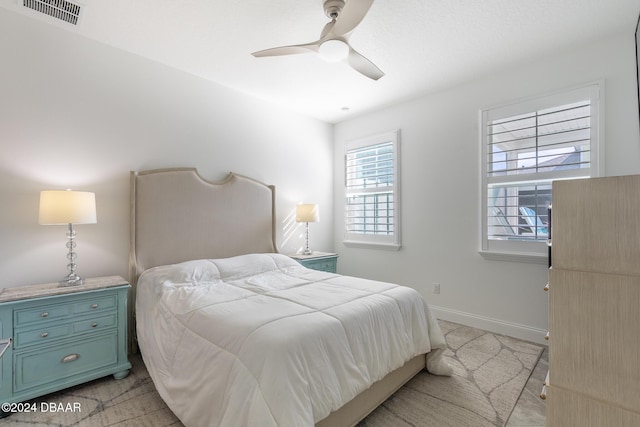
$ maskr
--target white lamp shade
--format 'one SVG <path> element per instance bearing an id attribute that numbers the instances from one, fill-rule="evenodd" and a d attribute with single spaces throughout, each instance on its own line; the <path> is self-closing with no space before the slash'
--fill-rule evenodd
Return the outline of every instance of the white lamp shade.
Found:
<path id="1" fill-rule="evenodd" d="M 319 208 L 317 204 L 300 204 L 296 206 L 296 222 L 319 222 Z"/>
<path id="2" fill-rule="evenodd" d="M 40 192 L 39 218 L 39 223 L 43 225 L 72 224 L 93 224 L 97 222 L 96 214 L 95 193 L 66 190 L 48 190 Z"/>

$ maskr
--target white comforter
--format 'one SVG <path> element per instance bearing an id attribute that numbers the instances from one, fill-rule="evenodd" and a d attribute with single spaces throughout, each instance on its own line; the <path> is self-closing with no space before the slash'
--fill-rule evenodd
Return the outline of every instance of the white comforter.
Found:
<path id="1" fill-rule="evenodd" d="M 170 266 L 157 267 L 144 272 L 138 282 L 136 303 L 137 335 L 144 360 L 159 394 L 186 426 L 289 426 L 293 427 L 312 426 L 387 374 L 418 354 L 432 351 L 428 357 L 427 369 L 437 374 L 448 374 L 449 368 L 439 354 L 445 345 L 444 337 L 425 303 L 415 290 L 391 284 L 310 270 L 282 254 L 254 254 L 225 259 L 191 261 Z"/>

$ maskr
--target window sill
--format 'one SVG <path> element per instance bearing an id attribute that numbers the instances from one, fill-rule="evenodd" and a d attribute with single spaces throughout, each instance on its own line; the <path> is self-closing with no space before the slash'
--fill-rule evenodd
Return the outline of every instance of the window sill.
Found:
<path id="1" fill-rule="evenodd" d="M 479 253 L 482 257 L 488 260 L 497 261 L 517 262 L 548 265 L 548 256 L 545 254 L 538 254 L 522 252 L 506 252 L 484 251 L 480 250 Z"/>
<path id="2" fill-rule="evenodd" d="M 397 244 L 365 242 L 349 240 L 344 240 L 343 244 L 348 247 L 356 248 L 375 249 L 379 250 L 398 251 L 402 245 Z"/>

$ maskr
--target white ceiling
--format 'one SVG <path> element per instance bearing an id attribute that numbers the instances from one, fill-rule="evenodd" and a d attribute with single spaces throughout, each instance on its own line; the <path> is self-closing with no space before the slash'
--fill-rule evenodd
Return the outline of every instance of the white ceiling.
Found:
<path id="1" fill-rule="evenodd" d="M 386 75 L 377 81 L 370 80 L 341 63 L 326 63 L 314 53 L 255 59 L 250 52 L 283 45 L 306 43 L 317 40 L 323 27 L 329 20 L 324 14 L 321 0 L 80 0 L 85 12 L 77 27 L 20 7 L 20 0 L 0 0 L 0 6 L 98 41 L 179 69 L 331 123 L 384 106 L 389 105 L 466 81 L 508 65 L 520 63 L 621 32 L 627 33 L 633 38 L 640 9 L 640 0 L 376 0 L 362 22 L 351 35 L 350 42 L 355 49 L 375 63 Z"/>

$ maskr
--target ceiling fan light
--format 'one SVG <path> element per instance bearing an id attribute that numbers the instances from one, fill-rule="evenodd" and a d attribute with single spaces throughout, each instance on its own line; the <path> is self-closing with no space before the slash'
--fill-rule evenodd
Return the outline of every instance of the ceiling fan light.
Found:
<path id="1" fill-rule="evenodd" d="M 326 61 L 331 62 L 335 62 L 340 61 L 346 58 L 349 52 L 349 46 L 345 42 L 335 39 L 324 41 L 319 47 L 319 53 L 322 58 Z"/>

